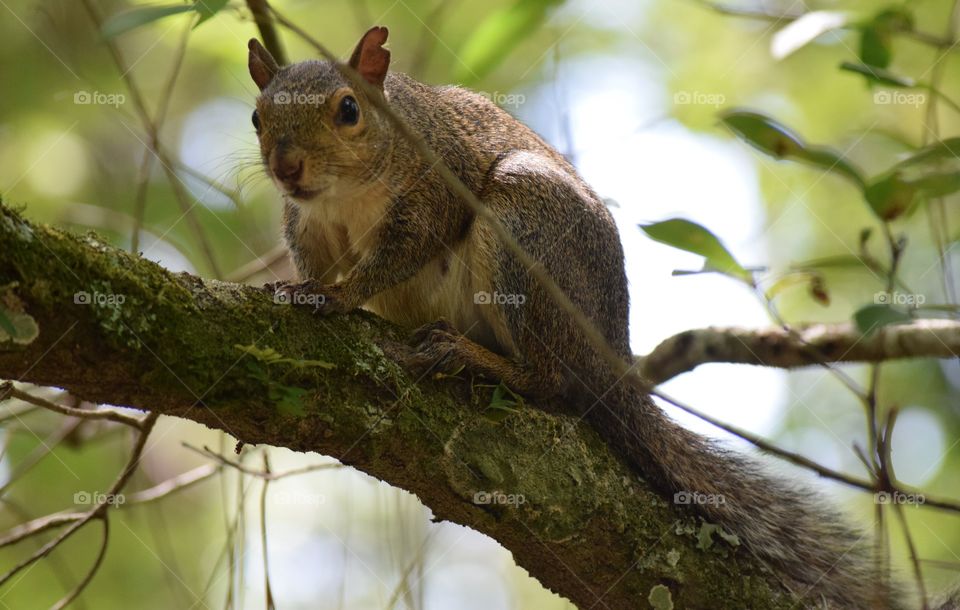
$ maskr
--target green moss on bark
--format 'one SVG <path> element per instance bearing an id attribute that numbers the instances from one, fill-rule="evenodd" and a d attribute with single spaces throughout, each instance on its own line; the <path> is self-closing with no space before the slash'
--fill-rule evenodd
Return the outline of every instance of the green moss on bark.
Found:
<path id="1" fill-rule="evenodd" d="M 417 494 L 441 518 L 468 525 L 497 539 L 515 554 L 517 561 L 549 588 L 588 608 L 599 602 L 611 608 L 643 608 L 655 587 L 666 587 L 676 608 L 786 608 L 792 605 L 780 582 L 744 550 L 717 539 L 709 549 L 698 549 L 700 521 L 667 502 L 616 458 L 593 431 L 577 419 L 526 407 L 496 423 L 487 418 L 471 402 L 464 382 L 449 379 L 415 384 L 388 354 L 405 332 L 366 312 L 322 319 L 300 308 L 274 304 L 271 296 L 257 289 L 169 272 L 148 261 L 107 246 L 93 236 L 77 236 L 26 222 L 20 215 L 0 205 L 0 286 L 15 283 L 16 296 L 41 327 L 37 340 L 28 345 L 0 344 L 0 376 L 62 387 L 90 401 L 133 406 L 190 419 L 226 431 L 246 443 L 264 443 L 331 455 L 372 475 Z M 305 389 L 305 418 L 282 413 L 269 399 L 269 388 L 244 365 L 237 344 L 272 348 L 289 358 L 332 362 L 332 369 L 290 367 L 276 372 L 279 383 Z M 74 303 L 75 294 L 124 295 L 123 302 Z M 476 493 L 500 494 L 512 502 L 479 502 Z"/>

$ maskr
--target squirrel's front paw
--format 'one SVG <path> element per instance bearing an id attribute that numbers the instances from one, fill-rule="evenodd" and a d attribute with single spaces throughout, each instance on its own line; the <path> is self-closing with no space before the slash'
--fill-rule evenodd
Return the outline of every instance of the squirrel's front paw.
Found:
<path id="1" fill-rule="evenodd" d="M 274 303 L 300 305 L 312 307 L 316 313 L 328 314 L 333 313 L 342 313 L 356 308 L 347 297 L 346 292 L 340 284 L 323 284 L 314 280 L 308 280 L 304 282 L 281 285 L 274 293 Z"/>
<path id="2" fill-rule="evenodd" d="M 263 291 L 276 294 L 279 290 L 281 288 L 290 284 L 289 280 L 276 280 L 278 281 L 268 282 L 264 283 L 261 288 Z"/>

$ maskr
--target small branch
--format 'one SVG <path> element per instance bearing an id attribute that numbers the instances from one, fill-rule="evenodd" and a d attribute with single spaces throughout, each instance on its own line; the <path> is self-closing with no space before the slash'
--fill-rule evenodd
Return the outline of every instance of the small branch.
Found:
<path id="1" fill-rule="evenodd" d="M 147 489 L 125 495 L 125 505 L 152 502 L 163 498 L 171 494 L 208 479 L 221 471 L 221 466 L 214 464 L 205 464 L 191 470 L 175 476 Z"/>
<path id="2" fill-rule="evenodd" d="M 850 323 L 832 325 L 820 324 L 794 328 L 798 338 L 782 328 L 749 329 L 738 327 L 712 327 L 682 332 L 663 341 L 647 355 L 638 358 L 642 374 L 651 384 L 658 384 L 706 363 L 728 363 L 760 365 L 787 369 L 819 364 L 811 352 L 811 347 L 828 362 L 877 362 L 912 357 L 952 358 L 960 354 L 960 322 L 936 319 L 924 319 L 907 324 L 886 326 L 864 336 Z"/>
<path id="3" fill-rule="evenodd" d="M 61 526 L 70 524 L 83 519 L 86 517 L 86 513 L 78 512 L 72 512 L 68 513 L 57 513 L 44 516 L 22 524 L 9 531 L 9 533 L 0 540 L 0 548 L 15 544 L 27 538 Z"/>
<path id="4" fill-rule="evenodd" d="M 260 498 L 260 526 L 261 548 L 263 562 L 266 610 L 275 610 L 275 605 L 271 588 L 269 574 L 268 549 L 266 502 L 268 487 L 271 480 L 269 476 L 271 472 L 268 453 L 263 453 L 263 471 L 266 476 L 264 478 Z"/>
<path id="5" fill-rule="evenodd" d="M 111 504 L 103 503 L 95 506 L 75 519 L 71 519 L 69 527 L 58 536 L 39 549 L 30 556 L 20 562 L 0 577 L 0 587 L 19 572 L 46 556 L 59 546 L 90 521 L 95 518 L 107 520 L 106 510 Z M 149 413 L 144 419 L 140 428 L 136 442 L 126 465 L 111 487 L 106 496 L 114 496 L 121 491 L 137 467 L 148 437 L 159 415 L 155 413 Z M 63 521 L 53 521 L 46 529 L 63 523 Z M 29 532 L 25 535 L 32 535 L 37 532 Z"/>
<path id="6" fill-rule="evenodd" d="M 253 16 L 258 28 L 264 46 L 281 66 L 285 65 L 289 62 L 286 53 L 276 29 L 267 4 L 266 0 L 247 0 L 247 5 Z"/>
<path id="7" fill-rule="evenodd" d="M 188 225 L 194 234 L 214 276 L 222 277 L 212 246 L 194 210 L 195 206 L 190 202 L 187 190 L 173 168 L 173 163 L 160 144 L 158 123 L 151 118 L 142 93 L 135 81 L 130 69 L 117 44 L 111 38 L 105 38 L 104 43 L 130 94 L 137 115 L 142 125 L 148 134 L 148 141 L 143 143 L 146 149 L 153 153 L 163 169 L 178 204 Z M 98 33 L 102 27 L 103 19 L 93 0 L 81 0 Z M 150 166 L 145 158 L 140 166 L 140 179 L 148 178 Z M 171 76 L 170 87 L 179 71 L 178 61 Z M 138 201 L 135 214 L 142 214 L 139 208 L 143 203 Z M 124 126 L 136 137 L 133 131 L 121 121 Z"/>
<path id="8" fill-rule="evenodd" d="M 268 470 L 258 470 L 247 467 L 240 463 L 228 459 L 206 447 L 202 449 L 197 448 L 183 442 L 184 447 L 207 457 L 217 460 L 221 464 L 235 469 L 242 473 L 260 478 L 269 481 L 278 480 L 284 478 L 322 470 L 340 469 L 344 466 L 338 463 L 328 464 L 316 464 L 294 469 L 288 471 L 275 473 Z"/>
<path id="9" fill-rule="evenodd" d="M 0 386 L 0 402 L 12 398 L 65 415 L 90 420 L 106 420 L 141 429 L 143 420 L 108 408 L 101 408 L 94 410 L 80 409 L 57 404 L 22 391 L 15 388 L 11 382 L 2 382 Z"/>
<path id="10" fill-rule="evenodd" d="M 743 429 L 724 422 L 677 400 L 654 388 L 650 394 L 718 428 L 747 441 L 763 451 L 783 459 L 795 465 L 813 472 L 823 477 L 843 483 L 849 486 L 873 493 L 880 491 L 897 492 L 924 496 L 924 506 L 960 513 L 960 502 L 938 497 L 933 497 L 927 494 L 900 486 L 892 480 L 878 487 L 878 483 L 858 478 L 824 466 L 800 454 L 783 449 L 757 435 Z"/>
<path id="11" fill-rule="evenodd" d="M 82 424 L 82 420 L 64 422 L 59 429 L 43 439 L 38 438 L 39 443 L 31 453 L 18 462 L 17 467 L 10 473 L 8 478 L 0 487 L 0 496 L 30 470 L 52 453 L 55 448 L 66 438 L 74 433 Z M 35 435 L 32 430 L 27 429 L 30 433 Z"/>
<path id="12" fill-rule="evenodd" d="M 52 607 L 52 610 L 61 610 L 69 606 L 83 591 L 89 584 L 101 566 L 109 543 L 109 520 L 105 517 L 100 519 L 103 529 L 103 533 L 101 543 L 93 565 L 84 577 L 71 592 L 65 596 Z"/>

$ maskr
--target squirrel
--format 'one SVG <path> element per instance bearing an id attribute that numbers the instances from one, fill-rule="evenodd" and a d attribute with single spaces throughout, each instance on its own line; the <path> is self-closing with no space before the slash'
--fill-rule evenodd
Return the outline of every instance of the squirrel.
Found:
<path id="1" fill-rule="evenodd" d="M 520 395 L 543 400 L 562 397 L 642 476 L 665 494 L 692 493 L 720 495 L 726 502 L 696 505 L 704 518 L 737 535 L 749 549 L 792 582 L 804 608 L 905 608 L 899 588 L 880 577 L 861 533 L 847 526 L 816 494 L 766 473 L 762 464 L 724 449 L 674 422 L 641 389 L 616 377 L 576 324 L 499 241 L 488 224 L 475 214 L 359 89 L 330 61 L 309 60 L 281 67 L 255 38 L 249 41 L 248 69 L 260 92 L 252 118 L 266 171 L 284 198 L 283 233 L 301 282 L 277 286 L 278 294 L 295 302 L 313 303 L 321 313 L 346 312 L 362 306 L 404 327 L 417 329 L 407 364 L 416 371 L 460 369 L 498 380 Z M 561 154 L 519 121 L 481 95 L 457 86 L 430 86 L 388 69 L 387 28 L 375 27 L 363 34 L 347 65 L 383 95 L 391 109 L 416 129 L 436 153 L 559 285 L 625 362 L 632 362 L 628 328 L 628 294 L 623 251 L 615 221 L 604 203 Z"/>

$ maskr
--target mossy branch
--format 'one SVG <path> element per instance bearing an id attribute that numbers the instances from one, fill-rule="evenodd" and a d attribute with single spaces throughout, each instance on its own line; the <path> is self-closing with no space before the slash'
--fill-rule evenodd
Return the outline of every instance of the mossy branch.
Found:
<path id="1" fill-rule="evenodd" d="M 93 236 L 77 236 L 29 222 L 8 208 L 0 207 L 0 309 L 10 316 L 33 319 L 40 333 L 26 341 L 0 341 L 0 378 L 59 387 L 92 402 L 126 406 L 188 419 L 225 431 L 247 444 L 266 444 L 326 454 L 418 496 L 439 518 L 457 522 L 494 537 L 513 552 L 518 562 L 546 586 L 583 607 L 642 608 L 655 586 L 666 585 L 676 607 L 789 607 L 790 597 L 777 578 L 746 551 L 715 535 L 691 513 L 656 494 L 613 455 L 592 430 L 575 418 L 526 406 L 498 422 L 481 412 L 489 397 L 472 395 L 469 383 L 455 379 L 413 381 L 391 357 L 406 333 L 365 311 L 322 319 L 307 309 L 275 304 L 270 294 L 256 288 L 170 273 L 157 265 L 104 244 Z"/>

